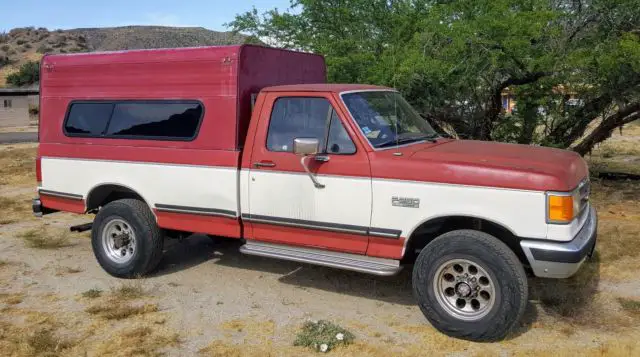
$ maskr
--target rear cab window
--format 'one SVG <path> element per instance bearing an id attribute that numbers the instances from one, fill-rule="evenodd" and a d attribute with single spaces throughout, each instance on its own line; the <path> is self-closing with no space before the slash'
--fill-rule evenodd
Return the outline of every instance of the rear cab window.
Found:
<path id="1" fill-rule="evenodd" d="M 64 131 L 67 136 L 77 136 L 109 138 L 180 141 L 189 141 L 195 139 L 198 133 L 204 113 L 204 106 L 198 101 L 111 101 L 89 102 L 74 102 L 70 105 L 64 125 Z"/>

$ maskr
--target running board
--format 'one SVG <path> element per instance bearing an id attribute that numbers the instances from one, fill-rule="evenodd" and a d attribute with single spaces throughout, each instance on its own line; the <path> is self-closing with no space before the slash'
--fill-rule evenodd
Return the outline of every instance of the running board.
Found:
<path id="1" fill-rule="evenodd" d="M 318 265 L 371 274 L 382 276 L 389 276 L 397 274 L 402 268 L 398 260 L 379 258 L 353 254 L 328 251 L 324 250 L 298 247 L 277 244 L 249 241 L 240 247 L 240 251 L 245 254 L 293 261 Z"/>

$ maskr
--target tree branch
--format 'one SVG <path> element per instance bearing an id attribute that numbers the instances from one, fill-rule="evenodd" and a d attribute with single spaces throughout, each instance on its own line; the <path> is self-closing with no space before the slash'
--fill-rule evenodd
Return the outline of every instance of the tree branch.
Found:
<path id="1" fill-rule="evenodd" d="M 631 122 L 640 118 L 640 103 L 634 103 L 605 118 L 589 135 L 573 148 L 573 150 L 583 156 L 591 151 L 595 145 L 609 138 L 615 129 L 623 125 Z"/>

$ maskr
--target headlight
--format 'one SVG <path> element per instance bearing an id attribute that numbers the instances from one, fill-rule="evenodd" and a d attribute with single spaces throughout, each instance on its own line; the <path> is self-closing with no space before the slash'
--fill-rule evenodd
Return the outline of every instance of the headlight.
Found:
<path id="1" fill-rule="evenodd" d="M 581 211 L 581 199 L 579 189 L 572 192 L 564 193 L 551 192 L 547 193 L 547 223 L 564 224 L 570 223 Z"/>

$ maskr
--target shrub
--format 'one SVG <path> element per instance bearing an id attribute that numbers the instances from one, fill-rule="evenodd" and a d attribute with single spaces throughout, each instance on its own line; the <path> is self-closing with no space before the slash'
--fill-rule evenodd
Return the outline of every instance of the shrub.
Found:
<path id="1" fill-rule="evenodd" d="M 23 47 L 29 49 L 33 47 L 34 46 L 30 43 L 25 43 Z"/>
<path id="2" fill-rule="evenodd" d="M 37 105 L 31 104 L 29 106 L 29 114 L 32 116 L 37 116 L 39 113 L 39 107 Z"/>
<path id="3" fill-rule="evenodd" d="M 7 84 L 18 87 L 23 86 L 31 85 L 39 82 L 39 62 L 35 62 L 31 61 L 26 63 L 21 66 L 18 72 L 10 74 L 6 78 Z"/>
<path id="4" fill-rule="evenodd" d="M 18 39 L 16 42 L 17 45 L 22 45 L 26 43 L 27 43 L 27 41 L 23 39 Z"/>
<path id="5" fill-rule="evenodd" d="M 12 62 L 10 58 L 9 57 L 2 54 L 0 54 L 0 68 L 11 63 Z"/>
<path id="6" fill-rule="evenodd" d="M 2 51 L 7 52 L 11 49 L 11 46 L 8 44 L 3 44 L 0 48 Z"/>
<path id="7" fill-rule="evenodd" d="M 41 53 L 42 54 L 52 52 L 53 50 L 52 48 L 44 44 L 40 46 L 39 46 L 36 51 L 37 53 Z"/>

